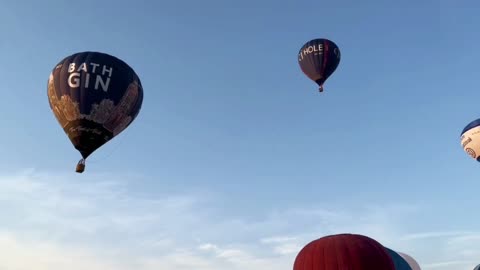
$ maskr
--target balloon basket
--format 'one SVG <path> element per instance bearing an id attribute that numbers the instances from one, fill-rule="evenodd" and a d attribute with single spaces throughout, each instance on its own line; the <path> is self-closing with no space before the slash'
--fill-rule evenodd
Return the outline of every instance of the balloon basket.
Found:
<path id="1" fill-rule="evenodd" d="M 76 172 L 79 173 L 83 173 L 85 169 L 85 160 L 83 159 L 79 161 L 76 167 Z"/>

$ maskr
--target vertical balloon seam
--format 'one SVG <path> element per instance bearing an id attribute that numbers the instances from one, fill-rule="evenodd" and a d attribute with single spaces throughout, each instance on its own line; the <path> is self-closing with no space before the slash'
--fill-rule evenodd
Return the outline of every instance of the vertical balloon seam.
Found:
<path id="1" fill-rule="evenodd" d="M 399 270 L 405 270 L 403 269 L 397 269 L 397 260 L 398 258 L 394 255 L 397 254 L 397 253 L 393 250 L 384 246 L 382 246 L 385 251 L 392 262 L 393 264 L 394 269 Z"/>
<path id="2" fill-rule="evenodd" d="M 83 91 L 84 86 L 80 84 L 78 88 L 76 90 L 67 83 L 69 91 L 69 95 L 72 100 L 72 101 L 77 100 L 78 102 L 77 101 L 79 108 L 80 116 L 82 111 L 81 112 L 83 102 L 81 94 Z M 69 72 L 69 63 L 75 63 L 75 68 L 78 68 L 76 64 L 77 62 L 81 62 L 83 59 L 82 54 L 77 54 L 73 57 L 73 61 L 71 61 L 65 66 L 67 71 L 67 75 Z M 82 71 L 81 77 L 78 80 L 85 81 L 85 75 Z M 81 92 L 78 94 L 80 94 L 78 99 L 74 98 L 75 96 L 75 92 Z M 76 118 L 74 121 L 77 120 Z"/>
<path id="3" fill-rule="evenodd" d="M 87 113 L 85 106 L 88 106 L 83 101 L 88 98 L 88 94 L 86 89 L 84 88 L 86 87 L 82 87 L 81 90 L 81 103 L 82 107 L 80 109 L 84 111 L 86 115 L 87 114 L 90 115 L 92 108 L 91 106 L 89 110 Z M 90 63 L 94 55 L 94 53 L 90 52 L 85 56 L 84 62 L 86 63 Z M 82 76 L 86 76 L 85 72 Z"/>
<path id="4" fill-rule="evenodd" d="M 315 250 L 316 248 L 312 241 L 310 245 L 309 243 L 307 248 L 307 245 L 303 250 L 301 258 L 302 258 L 301 261 L 303 265 L 305 270 L 307 270 L 314 267 L 314 263 L 315 259 L 314 252 L 308 252 L 312 249 Z"/>
<path id="5" fill-rule="evenodd" d="M 355 252 L 352 252 L 352 246 L 348 244 L 348 239 L 345 239 L 347 238 L 342 236 L 342 241 L 345 242 L 345 250 L 346 248 L 348 258 L 352 258 L 355 256 L 351 255 Z M 353 240 L 352 243 L 353 245 Z"/>
<path id="6" fill-rule="evenodd" d="M 303 55 L 302 61 L 306 60 L 308 62 L 309 66 L 315 66 L 316 60 L 315 58 L 307 57 L 306 58 L 306 54 Z M 314 77 L 312 78 L 312 75 L 310 70 L 306 69 L 305 71 L 304 69 L 304 74 L 308 76 L 306 77 L 310 77 L 308 78 L 314 79 Z M 308 48 L 313 42 L 311 41 L 307 43 L 306 46 L 302 47 L 302 51 L 306 48 Z M 302 65 L 302 69 L 303 71 L 303 67 Z"/>
<path id="7" fill-rule="evenodd" d="M 364 240 L 369 240 L 371 241 L 364 241 L 364 246 L 365 244 L 366 248 L 369 248 L 377 250 L 376 247 L 377 246 L 370 240 L 372 240 L 374 239 L 369 239 L 368 237 L 361 235 L 363 236 L 359 236 L 363 238 L 363 237 L 367 238 Z M 359 241 L 358 240 L 357 245 L 360 251 L 361 249 L 362 251 L 362 247 L 361 244 L 363 244 Z M 362 267 L 366 267 L 363 265 L 362 263 Z"/>
<path id="8" fill-rule="evenodd" d="M 315 52 L 313 52 L 310 55 L 313 62 L 311 63 L 315 70 L 316 75 L 315 73 L 313 76 L 315 77 L 311 78 L 315 81 L 317 80 L 315 76 L 321 76 L 321 66 L 319 62 L 324 60 L 317 55 L 317 56 L 315 56 Z M 311 42 L 309 46 L 313 46 L 313 47 L 317 46 L 318 48 L 320 39 L 316 39 L 316 40 Z"/>
<path id="9" fill-rule="evenodd" d="M 138 114 L 139 114 L 142 107 L 143 99 L 143 87 L 141 84 L 140 79 L 136 73 L 134 71 L 133 75 L 134 79 L 133 83 L 136 83 L 138 88 L 138 94 L 136 98 L 135 102 L 130 111 L 129 114 L 132 118 L 132 120 L 125 128 L 125 129 L 131 125 L 134 121 L 133 120 L 137 118 Z"/>
<path id="10" fill-rule="evenodd" d="M 324 40 L 323 43 L 324 46 L 323 51 L 323 56 L 322 54 L 323 60 L 322 66 L 321 75 L 320 81 L 321 80 L 320 86 L 321 88 L 323 84 L 326 79 L 325 76 L 326 76 L 325 72 L 326 70 L 326 66 L 328 59 L 328 52 L 329 50 L 328 41 Z"/>
<path id="11" fill-rule="evenodd" d="M 332 259 L 332 256 L 328 256 L 324 256 L 324 263 L 327 264 L 327 260 L 331 260 L 335 262 L 338 269 L 339 265 L 339 262 L 343 259 L 339 257 L 339 252 L 337 252 L 342 244 L 342 242 L 340 241 L 335 241 L 330 237 L 328 240 L 329 245 L 327 251 L 327 252 L 333 250 L 335 255 L 335 259 Z M 330 255 L 331 255 L 331 252 L 327 254 Z M 342 238 L 339 239 L 343 240 Z M 334 246 L 333 247 L 333 248 L 330 247 Z M 327 269 L 327 267 L 324 268 Z M 325 251 L 325 246 L 324 249 Z"/>
<path id="12" fill-rule="evenodd" d="M 315 252 L 311 252 L 310 255 L 311 257 L 312 255 L 311 265 L 310 269 L 314 269 L 315 263 L 316 260 L 320 260 L 321 259 L 317 256 L 314 256 L 314 254 L 320 254 L 320 250 L 324 257 L 325 256 L 326 250 L 321 246 L 315 244 L 315 242 L 312 243 L 313 251 Z M 308 270 L 307 268 L 306 270 Z M 324 262 L 325 264 L 325 261 Z"/>

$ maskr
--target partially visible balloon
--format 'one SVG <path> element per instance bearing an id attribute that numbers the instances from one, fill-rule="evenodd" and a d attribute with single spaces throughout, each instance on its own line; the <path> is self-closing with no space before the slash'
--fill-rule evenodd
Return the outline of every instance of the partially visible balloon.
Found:
<path id="1" fill-rule="evenodd" d="M 413 270 L 421 270 L 420 266 L 419 265 L 415 259 L 414 259 L 410 256 L 404 253 L 398 252 L 397 252 L 401 257 L 405 259 L 411 268 Z"/>
<path id="2" fill-rule="evenodd" d="M 375 269 L 382 270 L 395 270 L 393 262 L 385 248 L 381 244 L 375 240 L 366 236 L 354 234 L 338 234 L 323 237 L 313 241 L 308 244 L 298 253 L 294 262 L 293 270 L 344 270 L 348 269 L 363 270 L 371 270 Z"/>
<path id="3" fill-rule="evenodd" d="M 394 263 L 395 269 L 398 270 L 411 270 L 413 269 L 409 266 L 408 262 L 395 251 L 386 247 L 385 248 L 388 252 Z"/>
<path id="4" fill-rule="evenodd" d="M 465 152 L 469 155 L 474 159 L 478 161 L 480 161 L 480 119 L 478 119 L 471 122 L 462 130 L 461 137 L 461 144 Z"/>
<path id="5" fill-rule="evenodd" d="M 90 156 L 93 152 L 127 128 L 138 115 L 143 101 L 143 89 L 139 78 L 133 69 L 123 61 L 113 56 L 98 52 L 80 52 L 69 56 L 60 61 L 51 72 L 48 82 L 48 100 L 53 113 L 75 148 L 79 151 L 83 158 L 77 166 L 77 172 L 83 172 L 86 158 Z"/>
<path id="6" fill-rule="evenodd" d="M 332 75 L 340 63 L 341 55 L 340 50 L 336 44 L 332 41 L 327 39 L 320 38 L 318 39 L 314 39 L 309 41 L 302 46 L 298 54 L 298 62 L 303 73 L 310 79 L 314 81 L 318 84 L 320 93 L 323 91 L 323 85 L 328 78 Z"/>
<path id="7" fill-rule="evenodd" d="M 473 269 L 476 270 L 480 270 L 480 264 L 478 265 Z"/>

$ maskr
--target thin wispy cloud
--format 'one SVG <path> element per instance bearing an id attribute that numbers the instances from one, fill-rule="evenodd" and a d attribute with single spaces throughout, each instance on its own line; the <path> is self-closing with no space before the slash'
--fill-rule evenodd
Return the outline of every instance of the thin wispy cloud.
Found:
<path id="1" fill-rule="evenodd" d="M 463 231 L 454 231 L 436 232 L 432 232 L 418 233 L 414 233 L 403 236 L 402 239 L 409 240 L 416 240 L 432 238 L 452 237 L 456 237 L 461 236 L 459 237 L 467 236 L 473 234 L 475 234 L 475 232 Z"/>
<path id="2" fill-rule="evenodd" d="M 432 263 L 426 264 L 422 266 L 422 269 L 446 270 L 454 269 L 465 270 L 473 270 L 474 267 L 479 264 L 477 260 L 453 260 L 449 261 L 441 261 L 436 263 Z"/>
<path id="3" fill-rule="evenodd" d="M 89 174 L 88 180 L 58 173 L 41 173 L 31 170 L 12 175 L 0 176 L 0 206 L 3 216 L 0 226 L 0 269 L 74 269 L 114 270 L 133 269 L 147 270 L 154 269 L 216 269 L 283 270 L 291 269 L 296 254 L 306 243 L 328 234 L 347 232 L 364 234 L 373 237 L 385 245 L 414 256 L 425 269 L 445 270 L 454 269 L 470 269 L 480 254 L 480 250 L 474 246 L 480 235 L 473 232 L 408 232 L 403 229 L 401 221 L 419 214 L 419 207 L 407 204 L 399 204 L 376 206 L 367 205 L 348 208 L 331 205 L 320 205 L 290 208 L 263 213 L 263 218 L 252 220 L 241 216 L 225 217 L 217 209 L 222 200 L 211 193 L 162 194 L 133 192 L 132 187 L 139 182 L 140 176 L 99 175 Z M 428 244 L 431 238 L 435 238 L 435 247 Z M 439 250 L 434 253 L 426 248 Z"/>

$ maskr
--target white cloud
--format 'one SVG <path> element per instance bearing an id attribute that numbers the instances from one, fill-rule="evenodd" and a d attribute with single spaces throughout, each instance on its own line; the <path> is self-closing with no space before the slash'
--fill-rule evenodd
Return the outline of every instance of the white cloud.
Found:
<path id="1" fill-rule="evenodd" d="M 408 234 L 402 237 L 402 239 L 409 240 L 418 240 L 422 239 L 422 240 L 430 238 L 439 238 L 450 237 L 454 237 L 462 235 L 467 235 L 472 233 L 473 232 L 457 231 L 446 231 L 444 232 L 434 232 L 416 233 Z"/>
<path id="2" fill-rule="evenodd" d="M 451 270 L 455 269 L 462 270 L 473 270 L 475 266 L 479 264 L 477 260 L 455 260 L 451 261 L 440 261 L 436 263 L 432 263 L 423 265 L 423 269 L 442 270 Z"/>
<path id="3" fill-rule="evenodd" d="M 305 244 L 324 235 L 345 232 L 360 233 L 374 238 L 390 248 L 410 254 L 417 259 L 424 269 L 440 270 L 473 269 L 480 256 L 480 251 L 476 244 L 480 238 L 480 232 L 409 232 L 403 225 L 402 220 L 411 219 L 422 213 L 418 207 L 409 205 L 356 206 L 351 208 L 323 205 L 300 207 L 265 213 L 264 218 L 250 221 L 241 216 L 228 219 L 218 213 L 216 205 L 220 204 L 212 194 L 167 194 L 143 193 L 132 190 L 132 185 L 138 184 L 141 180 L 138 175 L 95 175 L 89 172 L 89 177 L 77 177 L 70 174 L 46 174 L 30 170 L 14 175 L 0 176 L 0 210 L 3 214 L 0 224 L 0 269 L 30 270 L 79 269 L 125 270 L 130 269 L 148 270 L 153 269 L 248 270 L 291 270 L 295 256 Z"/>

